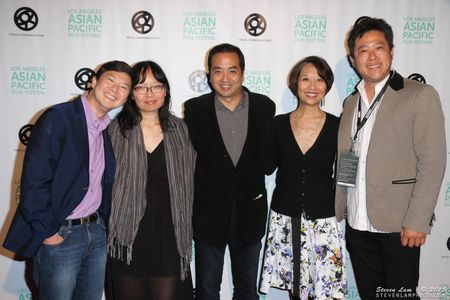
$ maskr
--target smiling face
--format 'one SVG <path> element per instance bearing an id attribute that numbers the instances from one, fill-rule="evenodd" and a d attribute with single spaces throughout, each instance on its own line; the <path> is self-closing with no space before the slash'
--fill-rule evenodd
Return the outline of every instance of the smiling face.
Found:
<path id="1" fill-rule="evenodd" d="M 166 89 L 164 85 L 160 82 L 155 79 L 153 72 L 149 69 L 146 73 L 145 77 L 145 81 L 141 82 L 135 86 L 133 92 L 133 96 L 135 100 L 137 106 L 141 112 L 146 113 L 153 112 L 157 112 L 163 106 L 166 95 Z"/>
<path id="2" fill-rule="evenodd" d="M 327 86 L 325 80 L 320 77 L 315 66 L 311 63 L 306 63 L 302 68 L 299 75 L 297 89 L 297 96 L 300 102 L 300 105 L 317 106 L 321 103 L 320 102 L 325 96 L 327 90 Z"/>
<path id="3" fill-rule="evenodd" d="M 105 71 L 98 80 L 95 76 L 92 80 L 92 88 L 87 97 L 89 103 L 97 117 L 102 117 L 111 110 L 119 107 L 124 104 L 129 94 L 131 87 L 131 79 L 130 75 L 124 72 L 112 71 Z"/>
<path id="4" fill-rule="evenodd" d="M 229 102 L 240 101 L 242 93 L 242 84 L 244 79 L 242 70 L 239 64 L 239 57 L 237 53 L 231 52 L 226 52 L 224 53 L 217 53 L 212 57 L 212 61 L 210 69 L 210 82 L 217 95 L 219 100 L 223 102 Z"/>
<path id="5" fill-rule="evenodd" d="M 365 33 L 359 38 L 355 40 L 354 57 L 350 57 L 352 64 L 364 80 L 365 85 L 374 86 L 388 76 L 391 68 L 394 50 L 390 48 L 383 32 L 376 30 L 372 30 Z"/>

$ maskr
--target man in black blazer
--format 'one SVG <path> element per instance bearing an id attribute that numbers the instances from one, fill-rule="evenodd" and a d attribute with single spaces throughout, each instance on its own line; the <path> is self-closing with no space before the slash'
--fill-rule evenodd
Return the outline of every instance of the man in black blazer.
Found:
<path id="1" fill-rule="evenodd" d="M 251 92 L 243 86 L 245 63 L 243 54 L 238 47 L 228 44 L 220 44 L 211 49 L 208 56 L 208 78 L 213 91 L 208 94 L 188 100 L 185 104 L 184 118 L 188 126 L 193 146 L 197 152 L 197 160 L 195 174 L 195 187 L 193 219 L 195 245 L 196 289 L 196 299 L 219 299 L 220 288 L 222 277 L 225 248 L 229 245 L 234 288 L 234 299 L 259 299 L 256 288 L 256 282 L 261 242 L 265 229 L 267 210 L 267 199 L 265 186 L 264 157 L 270 124 L 275 112 L 275 104 L 268 97 Z"/>

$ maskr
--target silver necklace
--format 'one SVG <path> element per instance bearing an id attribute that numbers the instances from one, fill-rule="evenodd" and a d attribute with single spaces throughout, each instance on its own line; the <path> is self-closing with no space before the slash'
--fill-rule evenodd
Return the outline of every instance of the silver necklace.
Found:
<path id="1" fill-rule="evenodd" d="M 299 123 L 299 119 L 296 112 L 293 114 L 294 122 L 294 135 L 299 139 L 303 139 L 307 140 L 312 138 L 318 131 L 321 128 L 323 120 L 324 120 L 324 116 L 322 115 L 315 128 L 311 129 L 305 129 L 300 127 Z"/>

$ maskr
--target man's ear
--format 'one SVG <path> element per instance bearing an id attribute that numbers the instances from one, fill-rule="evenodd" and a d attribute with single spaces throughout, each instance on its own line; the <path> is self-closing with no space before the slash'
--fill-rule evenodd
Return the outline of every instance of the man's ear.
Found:
<path id="1" fill-rule="evenodd" d="M 355 67 L 355 63 L 354 58 L 349 55 L 347 57 L 349 62 L 354 69 Z"/>
<path id="2" fill-rule="evenodd" d="M 97 81 L 95 75 L 94 75 L 91 80 L 91 84 L 90 84 L 92 89 L 95 88 L 95 87 L 97 83 Z"/>
<path id="3" fill-rule="evenodd" d="M 206 73 L 207 81 L 208 85 L 211 91 L 212 91 L 214 90 L 210 80 L 210 73 L 208 72 Z"/>

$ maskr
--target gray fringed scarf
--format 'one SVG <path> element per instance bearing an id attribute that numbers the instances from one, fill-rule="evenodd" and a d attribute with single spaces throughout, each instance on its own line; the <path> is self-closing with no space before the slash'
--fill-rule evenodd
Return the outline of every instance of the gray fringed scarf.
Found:
<path id="1" fill-rule="evenodd" d="M 114 119 L 109 126 L 109 131 L 116 158 L 116 165 L 115 182 L 113 187 L 111 215 L 109 222 L 108 251 L 112 257 L 123 260 L 123 250 L 126 249 L 126 263 L 130 263 L 132 259 L 132 246 L 138 229 L 139 223 L 144 214 L 146 206 L 147 159 L 141 126 L 136 126 L 131 130 L 127 131 L 127 139 L 121 134 L 118 122 Z M 191 144 L 187 128 L 184 121 L 170 114 L 168 121 L 168 129 L 164 133 L 164 145 L 169 186 L 172 217 L 178 251 L 181 258 L 180 267 L 182 281 L 186 278 L 192 256 L 192 210 L 194 185 L 193 180 L 196 154 Z"/>

